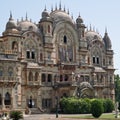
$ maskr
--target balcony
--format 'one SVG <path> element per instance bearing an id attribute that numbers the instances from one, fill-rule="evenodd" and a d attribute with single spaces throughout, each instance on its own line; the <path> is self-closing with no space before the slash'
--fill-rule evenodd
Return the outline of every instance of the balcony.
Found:
<path id="1" fill-rule="evenodd" d="M 7 86 L 11 86 L 12 84 L 12 86 L 16 84 L 16 82 L 19 82 L 16 80 L 16 76 L 0 76 L 0 86 L 7 85 Z"/>

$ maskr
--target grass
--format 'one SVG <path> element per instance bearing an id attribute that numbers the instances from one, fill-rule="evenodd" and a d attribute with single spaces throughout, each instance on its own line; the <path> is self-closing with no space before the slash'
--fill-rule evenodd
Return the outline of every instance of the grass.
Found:
<path id="1" fill-rule="evenodd" d="M 103 114 L 98 118 L 96 119 L 99 120 L 117 120 L 115 119 L 120 120 L 120 118 L 115 118 L 115 114 L 111 113 L 107 113 L 109 114 Z M 91 115 L 78 115 L 80 116 L 76 115 L 78 116 L 72 115 L 74 116 L 66 116 L 66 118 L 73 118 L 76 119 L 74 118 L 79 119 L 81 118 L 82 119 L 93 119 L 93 120 L 97 118 L 95 118 Z"/>

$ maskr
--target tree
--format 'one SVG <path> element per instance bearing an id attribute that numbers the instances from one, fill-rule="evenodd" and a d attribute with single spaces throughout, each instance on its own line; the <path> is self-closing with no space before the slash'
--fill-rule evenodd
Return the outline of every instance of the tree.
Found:
<path id="1" fill-rule="evenodd" d="M 115 96 L 116 102 L 117 100 L 120 104 L 120 93 L 119 95 L 120 91 L 120 79 L 119 75 L 115 75 Z"/>

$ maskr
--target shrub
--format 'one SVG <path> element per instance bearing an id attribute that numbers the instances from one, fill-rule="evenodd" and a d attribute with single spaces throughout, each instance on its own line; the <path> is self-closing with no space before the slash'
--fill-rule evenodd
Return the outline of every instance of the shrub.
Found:
<path id="1" fill-rule="evenodd" d="M 112 101 L 113 100 L 108 99 L 104 99 L 106 100 L 103 100 L 103 104 L 104 110 L 105 113 L 109 113 L 113 111 L 114 109 L 114 105 Z"/>
<path id="2" fill-rule="evenodd" d="M 10 114 L 10 118 L 12 118 L 14 120 L 18 120 L 22 118 L 23 118 L 23 113 L 20 111 L 11 111 Z"/>
<path id="3" fill-rule="evenodd" d="M 104 110 L 102 101 L 97 99 L 94 99 L 91 103 L 91 112 L 93 116 L 93 117 L 98 118 L 100 117 Z"/>

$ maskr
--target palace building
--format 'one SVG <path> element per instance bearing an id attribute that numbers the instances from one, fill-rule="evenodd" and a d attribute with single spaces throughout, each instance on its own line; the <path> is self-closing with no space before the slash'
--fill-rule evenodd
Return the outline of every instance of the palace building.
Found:
<path id="1" fill-rule="evenodd" d="M 11 12 L 10 17 L 6 24 L 6 27 L 2 34 L 0 38 L 0 110 L 13 110 L 17 109 L 24 110 L 27 108 L 39 108 L 39 110 L 46 110 L 46 112 L 50 112 L 51 109 L 55 108 L 56 102 L 56 96 L 60 101 L 60 98 L 65 97 L 75 96 L 81 98 L 109 98 L 114 101 L 115 97 L 114 84 L 114 68 L 112 44 L 106 29 L 103 37 L 97 32 L 91 28 L 87 28 L 83 20 L 80 15 L 75 20 L 69 15 L 69 11 L 66 12 L 65 7 L 63 10 L 60 4 L 59 8 L 52 9 L 49 13 L 46 8 L 42 13 L 41 17 L 37 24 L 28 19 L 27 14 L 25 19 L 18 20 L 14 20 Z"/>

